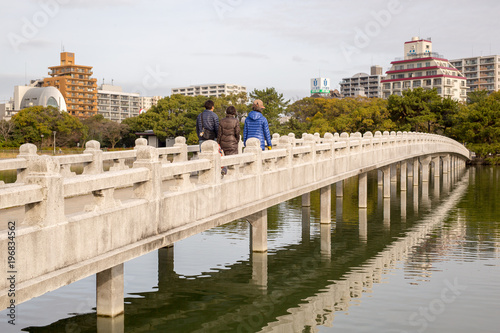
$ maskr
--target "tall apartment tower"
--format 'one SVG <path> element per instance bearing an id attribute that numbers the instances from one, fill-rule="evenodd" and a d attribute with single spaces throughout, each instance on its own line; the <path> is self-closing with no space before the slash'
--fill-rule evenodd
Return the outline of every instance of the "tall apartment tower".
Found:
<path id="1" fill-rule="evenodd" d="M 482 56 L 450 60 L 451 64 L 464 74 L 467 80 L 467 84 L 469 91 L 481 90 L 485 90 L 492 92 L 500 90 L 500 55 L 493 55 L 489 56 Z"/>
<path id="2" fill-rule="evenodd" d="M 93 74 L 91 66 L 75 65 L 75 53 L 65 52 L 60 53 L 60 65 L 49 67 L 49 72 L 50 78 L 44 78 L 43 86 L 53 86 L 57 88 L 65 98 L 67 108 L 67 112 L 80 118 L 87 118 L 96 115 L 98 110 L 97 105 L 97 79 L 90 77 Z"/>
<path id="3" fill-rule="evenodd" d="M 343 97 L 368 97 L 372 98 L 374 97 L 381 98 L 381 81 L 383 77 L 383 68 L 377 65 L 370 68 L 370 75 L 366 73 L 358 73 L 353 76 L 349 78 L 343 78 L 340 84 L 340 92 Z"/>
<path id="4" fill-rule="evenodd" d="M 431 89 L 436 88 L 438 94 L 443 97 L 449 97 L 459 101 L 465 101 L 467 88 L 465 76 L 447 60 L 437 53 L 432 52 L 432 41 L 430 39 L 422 39 L 418 37 L 413 37 L 411 41 L 404 42 L 404 60 L 398 59 L 391 62 L 392 68 L 386 72 L 386 77 L 381 81 L 382 87 L 382 98 L 388 98 L 391 94 L 402 95 L 402 90 L 413 89 L 419 87 L 426 89 Z"/>

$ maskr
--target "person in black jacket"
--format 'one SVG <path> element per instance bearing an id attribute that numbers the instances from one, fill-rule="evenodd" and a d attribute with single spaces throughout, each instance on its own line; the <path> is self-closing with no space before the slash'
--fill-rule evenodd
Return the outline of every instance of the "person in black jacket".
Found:
<path id="1" fill-rule="evenodd" d="M 214 108 L 214 102 L 211 100 L 207 100 L 204 105 L 205 109 L 203 112 L 198 115 L 196 125 L 196 131 L 198 136 L 200 148 L 201 151 L 201 145 L 204 141 L 209 140 L 216 140 L 218 136 L 219 120 L 217 115 L 213 112 Z"/>

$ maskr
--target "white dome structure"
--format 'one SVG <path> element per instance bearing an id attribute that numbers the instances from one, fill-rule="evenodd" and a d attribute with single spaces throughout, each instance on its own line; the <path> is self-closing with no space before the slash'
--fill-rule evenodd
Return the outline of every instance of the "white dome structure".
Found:
<path id="1" fill-rule="evenodd" d="M 22 97 L 20 104 L 20 109 L 27 108 L 33 106 L 41 106 L 45 107 L 50 106 L 57 108 L 60 111 L 67 111 L 67 106 L 64 97 L 58 89 L 54 87 L 34 87 L 27 90 Z"/>

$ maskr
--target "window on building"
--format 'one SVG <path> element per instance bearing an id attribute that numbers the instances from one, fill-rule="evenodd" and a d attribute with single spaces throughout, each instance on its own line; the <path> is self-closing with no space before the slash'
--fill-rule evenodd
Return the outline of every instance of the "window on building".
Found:
<path id="1" fill-rule="evenodd" d="M 426 67 L 430 67 L 430 62 L 426 62 L 425 65 Z"/>
<path id="2" fill-rule="evenodd" d="M 417 63 L 417 68 L 421 68 L 422 67 L 422 63 Z"/>

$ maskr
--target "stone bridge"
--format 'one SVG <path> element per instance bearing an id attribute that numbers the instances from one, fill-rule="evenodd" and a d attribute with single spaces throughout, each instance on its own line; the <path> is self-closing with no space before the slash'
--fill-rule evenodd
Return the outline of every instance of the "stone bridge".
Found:
<path id="1" fill-rule="evenodd" d="M 432 173 L 434 177 L 450 173 L 458 174 L 465 166 L 470 152 L 459 143 L 446 137 L 420 133 L 368 132 L 363 135 L 359 133 L 335 135 L 328 133 L 322 138 L 318 135 L 305 134 L 301 137 L 273 135 L 273 150 L 262 151 L 258 140 L 250 138 L 242 154 L 220 157 L 216 142 L 206 141 L 198 154 L 198 146 L 187 146 L 183 137 L 176 138 L 174 147 L 158 148 L 147 146 L 145 139 L 138 139 L 134 151 L 103 152 L 96 141 L 89 141 L 83 154 L 58 156 L 38 156 L 34 144 L 23 145 L 17 158 L 0 160 L 0 170 L 17 170 L 17 182 L 10 184 L 0 184 L 0 248 L 1 270 L 7 277 L 0 280 L 0 306 L 4 309 L 97 273 L 97 315 L 113 317 L 123 312 L 123 262 L 155 250 L 173 245 L 176 241 L 237 219 L 246 218 L 251 224 L 251 250 L 256 253 L 265 253 L 267 249 L 267 208 L 301 195 L 303 206 L 309 206 L 311 191 L 320 189 L 321 211 L 320 223 L 331 224 L 331 185 L 337 183 L 337 196 L 342 195 L 342 181 L 353 176 L 359 176 L 359 208 L 367 207 L 367 172 L 378 169 L 384 197 L 390 197 L 390 182 L 395 182 L 398 168 L 402 191 L 406 190 L 407 184 L 427 184 Z M 223 179 L 220 172 L 222 166 L 228 167 L 228 173 Z M 81 175 L 74 172 L 74 165 L 82 165 Z M 321 248 L 328 254 L 327 241 Z M 133 161 L 131 168 L 126 161 Z M 104 165 L 110 168 L 104 172 Z"/>

